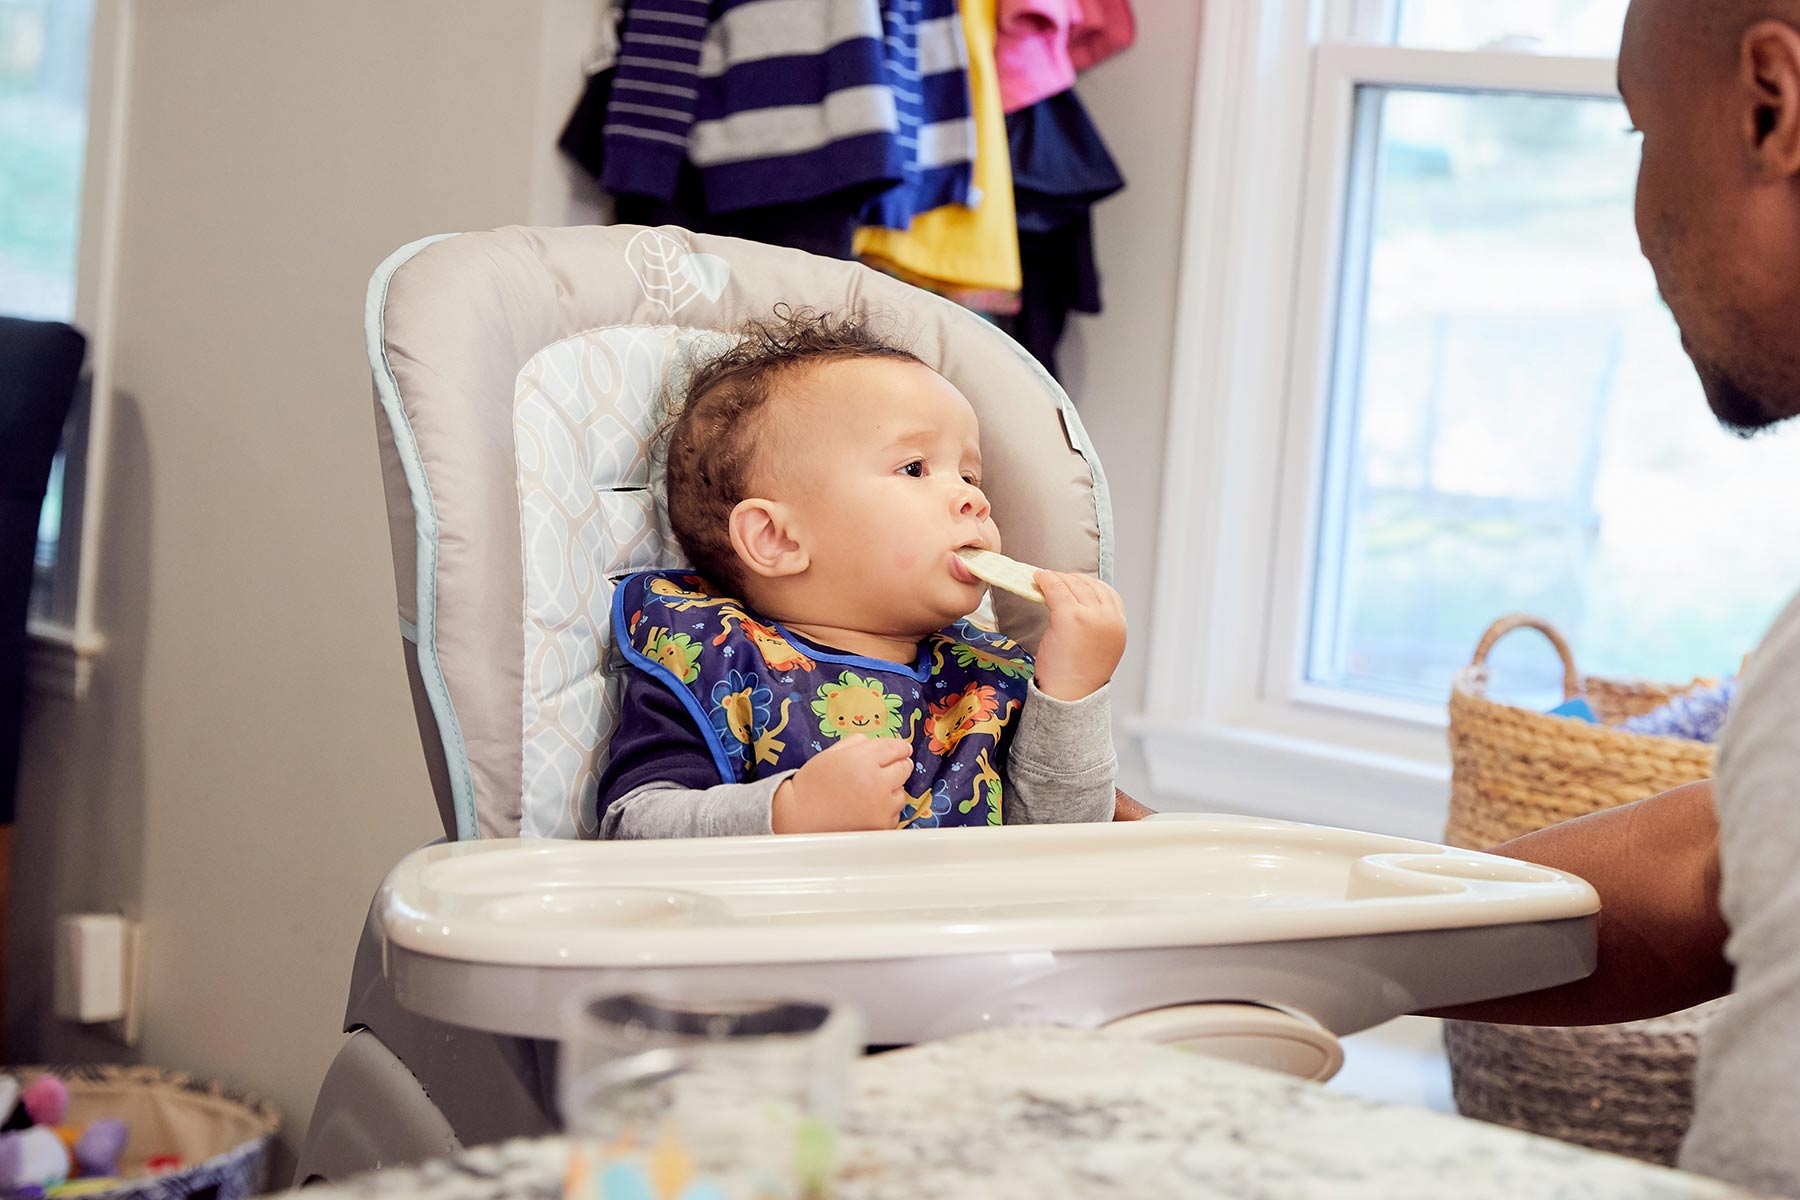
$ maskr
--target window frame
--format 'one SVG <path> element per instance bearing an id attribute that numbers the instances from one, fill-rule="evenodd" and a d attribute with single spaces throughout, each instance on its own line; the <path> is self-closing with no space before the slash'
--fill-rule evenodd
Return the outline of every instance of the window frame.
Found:
<path id="1" fill-rule="evenodd" d="M 112 412 L 116 280 L 123 197 L 134 0 L 95 0 L 90 32 L 87 121 L 77 252 L 74 323 L 88 338 L 88 355 L 74 411 L 66 428 L 63 520 L 52 584 L 58 616 L 29 618 L 28 678 L 34 690 L 78 700 L 90 686 L 94 663 L 107 644 L 98 624 L 97 600 Z"/>
<path id="2" fill-rule="evenodd" d="M 1357 357 L 1335 350 L 1360 327 L 1359 303 L 1339 301 L 1346 272 L 1367 260 L 1371 189 L 1352 179 L 1356 149 L 1376 110 L 1355 103 L 1359 87 L 1617 98 L 1615 59 L 1489 51 L 1429 50 L 1388 44 L 1398 16 L 1396 0 L 1248 0 L 1206 6 L 1176 310 L 1177 331 L 1151 639 L 1185 652 L 1153 656 L 1144 715 L 1136 723 L 1155 794 L 1163 800 L 1438 838 L 1448 803 L 1444 708 L 1329 687 L 1306 680 L 1314 574 L 1329 476 L 1329 423 L 1335 372 L 1354 367 Z"/>

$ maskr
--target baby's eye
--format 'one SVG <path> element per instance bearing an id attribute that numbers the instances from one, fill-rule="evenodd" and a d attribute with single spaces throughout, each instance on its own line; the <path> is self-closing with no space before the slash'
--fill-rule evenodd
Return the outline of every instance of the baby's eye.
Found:
<path id="1" fill-rule="evenodd" d="M 971 473 L 965 473 L 962 477 L 964 482 L 978 489 L 981 487 L 981 481 L 979 477 Z"/>
<path id="2" fill-rule="evenodd" d="M 922 460 L 914 460 L 900 468 L 898 472 L 914 478 L 922 478 L 925 473 L 925 467 Z"/>

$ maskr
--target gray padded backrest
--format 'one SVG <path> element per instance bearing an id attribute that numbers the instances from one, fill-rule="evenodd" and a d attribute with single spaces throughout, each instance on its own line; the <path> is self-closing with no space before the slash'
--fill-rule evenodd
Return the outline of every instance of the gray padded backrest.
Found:
<path id="1" fill-rule="evenodd" d="M 664 524 L 646 448 L 668 381 L 748 319 L 769 317 L 777 305 L 860 312 L 883 321 L 969 398 L 983 426 L 984 484 L 1010 554 L 1052 569 L 1111 575 L 1110 512 L 1097 460 L 1066 396 L 1029 356 L 982 319 L 947 301 L 861 267 L 780 248 L 662 228 L 511 228 L 422 240 L 395 253 L 372 279 L 366 316 L 402 631 L 426 753 L 447 831 L 458 837 L 592 834 L 593 789 L 610 720 L 603 611 L 611 575 L 679 561 Z M 1042 609 L 1002 594 L 995 605 L 1002 630 L 1031 646 L 1042 632 Z"/>

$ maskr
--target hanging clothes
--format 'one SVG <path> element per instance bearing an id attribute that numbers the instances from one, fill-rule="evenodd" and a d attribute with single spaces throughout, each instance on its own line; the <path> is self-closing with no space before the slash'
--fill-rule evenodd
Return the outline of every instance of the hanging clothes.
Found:
<path id="1" fill-rule="evenodd" d="M 870 226 L 855 233 L 855 252 L 869 265 L 979 308 L 1011 308 L 1022 283 L 1018 232 L 1015 221 L 1011 159 L 994 62 L 996 0 L 961 0 L 961 21 L 969 57 L 968 78 L 976 135 L 974 182 L 979 195 L 968 204 L 946 205 L 919 215 L 905 231 Z"/>
<path id="2" fill-rule="evenodd" d="M 699 170 L 705 205 L 711 213 L 806 200 L 857 184 L 884 187 L 900 182 L 904 166 L 886 74 L 880 9 L 875 0 L 806 0 L 811 21 L 795 22 L 791 0 L 688 0 L 630 0 L 621 32 L 618 65 L 606 117 L 603 189 L 675 202 L 684 163 Z"/>
<path id="3" fill-rule="evenodd" d="M 1077 72 L 1094 66 L 1131 45 L 1135 37 L 1135 21 L 1128 0 L 999 0 L 996 57 L 1003 104 L 1009 115 L 1073 87 Z"/>
<path id="4" fill-rule="evenodd" d="M 1084 72 L 1128 48 L 1135 41 L 1135 19 L 1128 0 L 1079 0 L 1080 11 L 1073 22 L 1069 35 L 1070 59 L 1077 73 Z"/>
<path id="5" fill-rule="evenodd" d="M 1124 188 L 1124 180 L 1099 133 L 1073 90 L 1068 90 L 1007 117 L 1024 279 L 1017 312 L 997 322 L 1027 349 L 1054 378 L 1058 376 L 1057 350 L 1071 312 L 1094 314 L 1101 312 L 1100 280 L 1093 245 L 1091 211 L 1093 205 Z"/>
<path id="6" fill-rule="evenodd" d="M 1100 133 L 1076 93 L 1070 89 L 1005 118 L 1019 226 L 1023 232 L 1048 232 L 1068 222 L 1124 188 L 1125 182 Z"/>
<path id="7" fill-rule="evenodd" d="M 966 205 L 973 201 L 973 166 L 977 146 L 969 84 L 969 54 L 957 0 L 881 0 L 887 62 L 898 127 L 897 140 L 907 158 L 901 183 L 874 198 L 864 213 L 864 224 L 905 230 L 918 215 L 950 204 Z"/>
<path id="8" fill-rule="evenodd" d="M 853 188 L 795 204 L 756 206 L 716 214 L 708 210 L 698 169 L 684 162 L 678 172 L 674 194 L 670 199 L 626 193 L 613 196 L 614 220 L 623 224 L 676 225 L 696 232 L 743 238 L 840 259 L 854 258 L 853 237 L 861 211 L 869 196 L 868 188 Z M 604 68 L 589 76 L 583 93 L 558 139 L 559 148 L 596 179 L 603 178 L 606 148 L 604 129 L 615 72 Z"/>
<path id="9" fill-rule="evenodd" d="M 698 170 L 685 165 L 678 180 L 676 196 L 671 202 L 648 196 L 622 195 L 614 198 L 614 216 L 618 223 L 644 225 L 676 225 L 698 233 L 735 237 L 801 250 L 821 256 L 847 260 L 855 259 L 854 237 L 868 197 L 866 189 L 854 188 L 794 203 L 744 208 L 722 213 L 710 212 L 705 203 Z"/>
<path id="10" fill-rule="evenodd" d="M 974 140 L 966 86 L 966 53 L 952 0 L 683 0 L 630 0 L 620 33 L 617 66 L 603 121 L 600 183 L 609 193 L 647 197 L 690 209 L 684 166 L 695 172 L 699 205 L 710 215 L 805 202 L 858 191 L 885 218 L 909 218 L 920 206 L 969 196 Z"/>
<path id="11" fill-rule="evenodd" d="M 558 138 L 557 148 L 598 181 L 602 177 L 605 158 L 604 126 L 615 73 L 610 65 L 589 74 L 583 91 Z"/>

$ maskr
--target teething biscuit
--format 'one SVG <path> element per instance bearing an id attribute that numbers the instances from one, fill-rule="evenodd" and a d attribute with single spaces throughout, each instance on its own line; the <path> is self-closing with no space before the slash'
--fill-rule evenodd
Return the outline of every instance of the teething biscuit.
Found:
<path id="1" fill-rule="evenodd" d="M 1014 560 L 996 552 L 975 548 L 966 548 L 955 551 L 975 577 L 984 582 L 1039 604 L 1045 604 L 1044 597 L 1034 583 L 1034 575 L 1040 569 Z"/>

